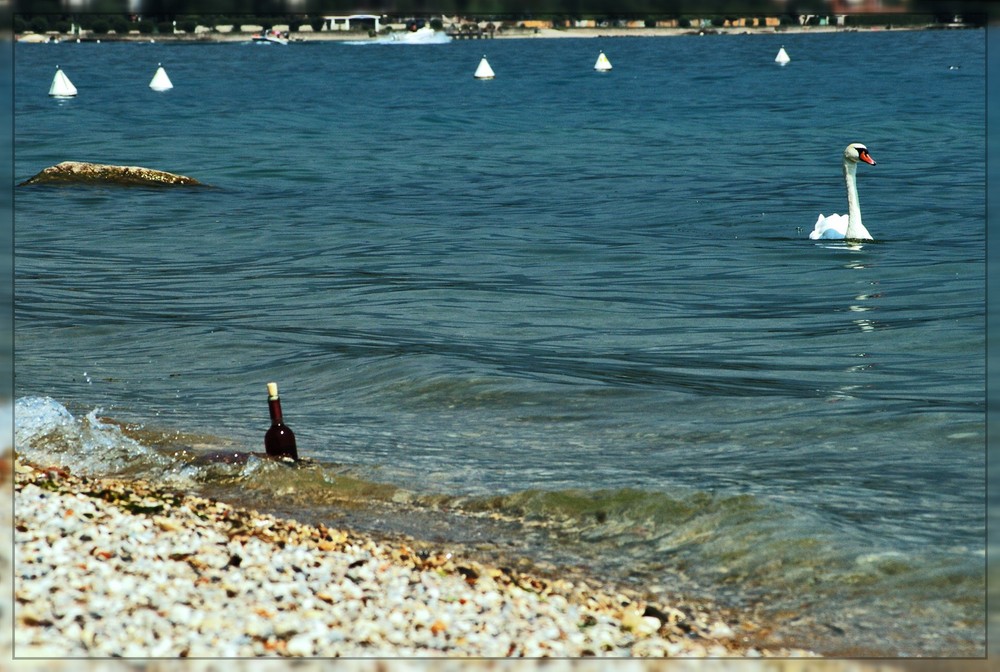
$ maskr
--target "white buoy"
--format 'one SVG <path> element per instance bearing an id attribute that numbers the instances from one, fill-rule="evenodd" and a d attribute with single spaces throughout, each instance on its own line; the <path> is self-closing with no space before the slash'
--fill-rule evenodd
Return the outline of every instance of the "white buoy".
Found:
<path id="1" fill-rule="evenodd" d="M 496 75 L 484 55 L 477 68 L 473 76 L 478 79 L 493 79 Z"/>
<path id="2" fill-rule="evenodd" d="M 77 95 L 77 89 L 61 69 L 57 65 L 57 69 L 52 81 L 49 91 L 49 96 L 58 97 L 71 97 Z"/>
<path id="3" fill-rule="evenodd" d="M 593 68 L 598 71 L 609 71 L 612 69 L 612 65 L 606 56 L 603 51 L 601 51 Z"/>
<path id="4" fill-rule="evenodd" d="M 149 85 L 150 88 L 156 91 L 165 91 L 173 88 L 172 83 L 161 64 L 158 64 L 158 67 Z"/>
<path id="5" fill-rule="evenodd" d="M 775 58 L 775 62 L 781 65 L 785 65 L 790 62 L 790 58 L 785 50 L 783 46 L 782 46 L 777 54 Z"/>

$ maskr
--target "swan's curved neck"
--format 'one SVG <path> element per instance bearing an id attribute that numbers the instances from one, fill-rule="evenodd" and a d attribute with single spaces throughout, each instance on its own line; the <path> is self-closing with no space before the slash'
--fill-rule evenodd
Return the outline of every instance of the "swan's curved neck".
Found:
<path id="1" fill-rule="evenodd" d="M 846 160 L 844 162 L 844 173 L 846 185 L 848 204 L 848 225 L 845 238 L 850 239 L 861 239 L 870 237 L 862 222 L 859 200 L 856 182 L 856 163 Z"/>

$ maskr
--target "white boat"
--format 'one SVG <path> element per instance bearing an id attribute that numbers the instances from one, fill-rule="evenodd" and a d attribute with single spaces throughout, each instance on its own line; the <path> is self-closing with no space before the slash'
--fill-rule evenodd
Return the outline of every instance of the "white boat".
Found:
<path id="1" fill-rule="evenodd" d="M 390 34 L 390 40 L 394 42 L 409 44 L 441 44 L 450 42 L 452 38 L 446 33 L 437 31 L 426 25 L 417 29 L 413 29 L 404 31 L 395 31 Z"/>
<path id="2" fill-rule="evenodd" d="M 57 65 L 57 69 L 49 89 L 49 96 L 58 97 L 72 97 L 77 95 L 77 89 L 61 69 Z"/>
<path id="3" fill-rule="evenodd" d="M 288 45 L 289 40 L 277 31 L 271 30 L 273 31 L 267 31 L 261 34 L 254 34 L 251 39 L 253 43 L 264 44 L 273 44 Z"/>

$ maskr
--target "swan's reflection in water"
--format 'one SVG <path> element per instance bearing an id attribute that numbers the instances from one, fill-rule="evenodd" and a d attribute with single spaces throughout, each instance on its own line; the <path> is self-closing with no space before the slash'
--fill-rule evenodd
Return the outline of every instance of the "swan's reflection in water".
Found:
<path id="1" fill-rule="evenodd" d="M 852 321 L 862 332 L 870 332 L 875 330 L 879 326 L 877 321 L 865 318 L 859 318 Z M 874 310 L 874 306 L 858 305 L 850 305 L 848 309 L 852 312 L 865 312 Z M 872 295 L 862 295 L 855 298 L 858 300 L 865 300 Z"/>
<path id="2" fill-rule="evenodd" d="M 816 246 L 828 249 L 841 250 L 845 250 L 855 252 L 863 250 L 865 246 L 864 242 L 853 240 L 846 241 L 844 240 L 831 240 L 821 239 L 814 243 Z M 873 241 L 866 241 L 870 243 Z"/>
<path id="3" fill-rule="evenodd" d="M 876 310 L 877 306 L 866 303 L 873 300 L 882 298 L 882 293 L 877 291 L 875 292 L 863 293 L 854 297 L 854 301 L 860 303 L 853 303 L 848 306 L 848 312 L 864 313 Z M 859 318 L 852 321 L 862 332 L 871 332 L 877 329 L 885 326 L 876 320 L 869 318 Z M 874 268 L 875 264 L 852 260 L 844 265 L 846 269 L 857 270 L 862 270 Z M 868 285 L 876 288 L 879 284 L 879 280 L 871 280 Z"/>
<path id="4" fill-rule="evenodd" d="M 863 334 L 871 334 L 888 326 L 875 318 L 873 314 L 879 307 L 877 302 L 884 296 L 878 279 L 868 279 L 865 291 L 855 294 L 847 305 L 846 312 L 851 315 L 850 324 Z M 872 387 L 871 382 L 859 382 L 853 375 L 864 374 L 873 370 L 878 366 L 874 355 L 866 348 L 855 353 L 851 356 L 862 361 L 847 366 L 844 371 L 852 377 L 851 383 L 836 385 L 827 401 L 834 402 L 856 399 L 862 392 Z M 866 271 L 869 277 L 876 266 L 871 260 L 853 259 L 842 265 L 844 269 L 854 271 Z M 861 249 L 861 245 L 842 244 L 839 249 Z M 866 338 L 863 343 L 867 345 L 870 341 Z"/>

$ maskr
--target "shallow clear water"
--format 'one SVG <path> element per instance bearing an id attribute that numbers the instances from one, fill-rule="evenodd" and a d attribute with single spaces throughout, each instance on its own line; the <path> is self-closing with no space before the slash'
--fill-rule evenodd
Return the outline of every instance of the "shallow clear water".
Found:
<path id="1" fill-rule="evenodd" d="M 15 417 L 19 450 L 88 471 L 180 479 L 189 486 L 308 518 L 343 516 L 358 526 L 472 543 L 488 538 L 544 560 L 585 565 L 615 580 L 703 594 L 770 613 L 781 636 L 833 652 L 975 655 L 984 650 L 985 408 L 985 32 L 944 31 L 654 39 L 503 40 L 414 46 L 322 43 L 289 46 L 117 44 L 16 45 L 15 53 L 15 180 L 64 160 L 143 165 L 191 175 L 215 188 L 179 190 L 25 187 L 15 190 Z M 262 465 L 200 467 L 172 453 L 181 448 L 258 450 L 267 422 L 264 384 L 278 380 L 287 420 L 314 466 L 298 471 Z M 806 239 L 818 214 L 846 211 L 840 152 L 854 140 L 866 143 L 879 165 L 858 168 L 863 221 L 878 241 L 857 246 Z M 74 100 L 50 100 L 46 90 L 58 63 L 81 92 Z M 530 527 L 483 531 L 483 510 L 530 520 Z M 161 61 L 176 88 L 157 94 L 146 86 Z M 498 78 L 479 82 L 471 76 L 485 49 Z M 601 49 L 615 66 L 609 74 L 592 70 Z M 793 60 L 783 68 L 772 61 L 782 44 Z"/>

